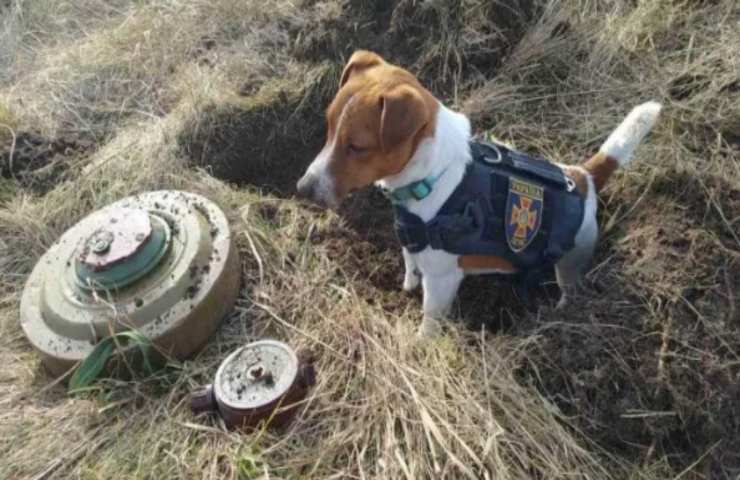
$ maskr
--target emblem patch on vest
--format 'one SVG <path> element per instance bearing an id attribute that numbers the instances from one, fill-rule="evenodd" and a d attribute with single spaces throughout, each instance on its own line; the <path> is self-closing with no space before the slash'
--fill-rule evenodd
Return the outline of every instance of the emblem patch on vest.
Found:
<path id="1" fill-rule="evenodd" d="M 508 245 L 515 252 L 521 252 L 531 243 L 540 229 L 543 210 L 543 197 L 544 191 L 543 187 L 510 176 L 505 219 L 506 224 L 505 229 Z"/>

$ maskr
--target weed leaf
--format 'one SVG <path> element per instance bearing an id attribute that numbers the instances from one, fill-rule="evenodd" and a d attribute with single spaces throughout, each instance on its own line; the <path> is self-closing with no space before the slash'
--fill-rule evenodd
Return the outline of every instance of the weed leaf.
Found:
<path id="1" fill-rule="evenodd" d="M 117 345 L 121 347 L 133 346 L 138 347 L 142 354 L 144 370 L 148 375 L 155 371 L 149 359 L 149 353 L 152 341 L 140 332 L 133 330 L 118 333 L 99 342 L 90 353 L 80 364 L 72 376 L 69 383 L 69 393 L 79 393 L 87 389 L 92 383 L 101 373 L 104 369 L 107 362 L 113 355 Z"/>
<path id="2" fill-rule="evenodd" d="M 115 346 L 113 337 L 109 337 L 104 339 L 96 345 L 89 355 L 82 361 L 72 376 L 69 383 L 69 392 L 74 393 L 89 386 L 98 376 L 101 373 L 112 354 Z"/>

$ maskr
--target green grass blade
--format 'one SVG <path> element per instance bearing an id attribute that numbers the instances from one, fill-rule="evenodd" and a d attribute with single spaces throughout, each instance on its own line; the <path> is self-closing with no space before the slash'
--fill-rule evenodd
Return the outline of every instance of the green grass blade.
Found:
<path id="1" fill-rule="evenodd" d="M 74 393 L 89 386 L 98 376 L 103 370 L 107 362 L 113 353 L 115 344 L 113 337 L 108 337 L 99 342 L 85 359 L 79 365 L 72 376 L 69 383 L 69 392 Z"/>

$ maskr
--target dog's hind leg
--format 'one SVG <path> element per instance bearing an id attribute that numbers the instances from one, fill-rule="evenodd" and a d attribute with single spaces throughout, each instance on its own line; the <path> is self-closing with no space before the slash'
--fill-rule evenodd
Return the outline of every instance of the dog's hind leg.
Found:
<path id="1" fill-rule="evenodd" d="M 558 262 L 555 267 L 556 277 L 558 285 L 561 291 L 561 295 L 556 308 L 561 309 L 567 305 L 569 298 L 573 297 L 577 291 L 583 276 L 583 272 L 590 262 L 593 255 L 593 246 L 590 250 L 585 248 L 581 249 L 571 251 Z"/>
<path id="2" fill-rule="evenodd" d="M 555 266 L 556 278 L 561 291 L 561 296 L 556 308 L 564 308 L 568 301 L 568 297 L 575 294 L 581 281 L 584 271 L 590 263 L 593 256 L 598 236 L 598 226 L 596 218 L 596 201 L 595 194 L 592 188 L 587 199 L 584 220 L 575 238 L 575 245 Z"/>

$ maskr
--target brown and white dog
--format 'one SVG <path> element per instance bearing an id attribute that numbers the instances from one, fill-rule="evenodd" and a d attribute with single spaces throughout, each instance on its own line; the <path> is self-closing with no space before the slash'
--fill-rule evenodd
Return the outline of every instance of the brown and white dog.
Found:
<path id="1" fill-rule="evenodd" d="M 445 107 L 408 71 L 388 63 L 378 55 L 367 51 L 357 51 L 352 55 L 341 76 L 340 87 L 326 113 L 328 128 L 326 144 L 297 184 L 298 194 L 327 207 L 336 207 L 347 194 L 373 183 L 385 189 L 395 189 L 425 178 L 443 173 L 430 194 L 421 200 L 409 200 L 405 207 L 426 222 L 433 218 L 461 180 L 471 157 L 469 142 L 471 135 L 470 122 L 466 117 Z M 615 170 L 629 162 L 632 152 L 650 130 L 658 117 L 662 105 L 649 101 L 635 108 L 608 138 L 597 154 L 580 166 L 560 165 L 586 200 L 584 217 L 575 239 L 575 246 L 555 266 L 557 281 L 562 293 L 559 306 L 566 304 L 567 295 L 576 288 L 584 270 L 591 260 L 598 235 L 597 213 L 597 194 Z M 428 247 L 414 255 L 403 249 L 405 267 L 404 290 L 411 290 L 423 283 L 423 320 L 418 333 L 431 336 L 439 331 L 439 321 L 447 315 L 463 277 L 468 274 L 496 273 L 515 274 L 516 268 L 502 257 L 468 255 L 461 256 Z"/>

